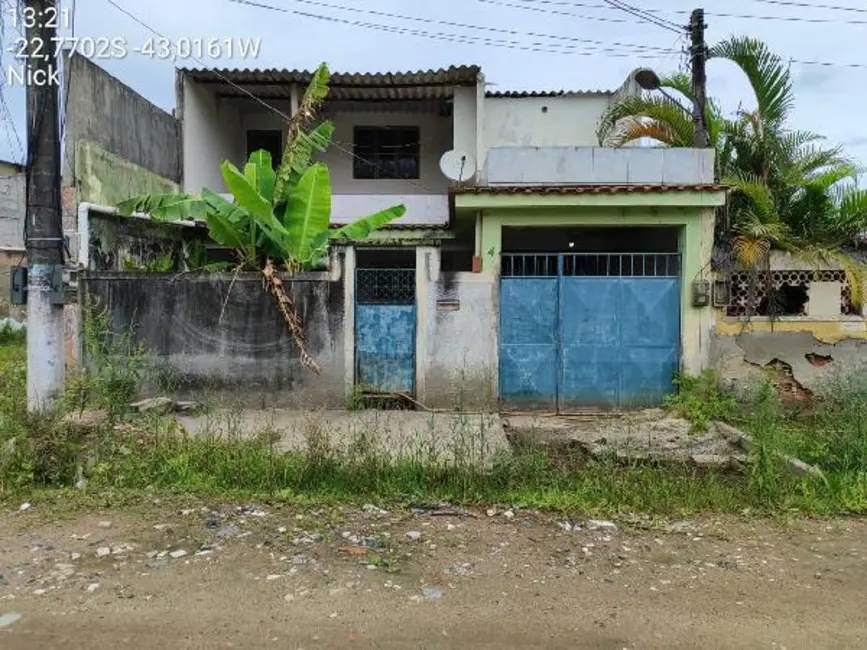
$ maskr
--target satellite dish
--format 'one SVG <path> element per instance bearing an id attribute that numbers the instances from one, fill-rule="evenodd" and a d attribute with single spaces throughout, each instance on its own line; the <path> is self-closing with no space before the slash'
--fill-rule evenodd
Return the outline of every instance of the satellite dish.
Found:
<path id="1" fill-rule="evenodd" d="M 476 163 L 474 158 L 470 153 L 454 150 L 445 152 L 440 160 L 440 168 L 443 174 L 452 181 L 459 182 L 467 181 L 473 178 L 476 173 Z"/>

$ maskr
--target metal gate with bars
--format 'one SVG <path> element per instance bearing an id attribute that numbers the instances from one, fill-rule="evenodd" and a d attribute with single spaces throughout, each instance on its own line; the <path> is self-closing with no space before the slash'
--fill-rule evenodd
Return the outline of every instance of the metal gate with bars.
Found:
<path id="1" fill-rule="evenodd" d="M 673 382 L 680 358 L 680 285 L 681 265 L 680 254 L 620 253 L 580 253 L 572 254 L 502 254 L 501 265 L 499 356 L 499 385 L 501 404 L 506 409 L 576 412 L 587 410 L 617 410 L 657 405 L 675 389 Z"/>
<path id="2" fill-rule="evenodd" d="M 366 392 L 397 393 L 413 394 L 415 389 L 416 292 L 415 287 L 415 270 L 403 268 L 385 268 L 367 269 L 361 268 L 356 270 L 355 343 L 355 382 Z"/>

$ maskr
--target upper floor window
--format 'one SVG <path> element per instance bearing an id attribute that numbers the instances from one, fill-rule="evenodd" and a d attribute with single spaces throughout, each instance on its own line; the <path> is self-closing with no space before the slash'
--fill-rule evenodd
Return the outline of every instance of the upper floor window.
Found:
<path id="1" fill-rule="evenodd" d="M 272 161 L 272 165 L 275 169 L 279 166 L 282 156 L 283 136 L 281 130 L 247 130 L 247 159 L 251 153 L 260 150 L 264 150 L 271 154 Z"/>
<path id="2" fill-rule="evenodd" d="M 418 179 L 420 175 L 420 131 L 418 127 L 359 127 L 354 128 L 354 149 L 355 154 L 353 176 L 357 179 Z"/>

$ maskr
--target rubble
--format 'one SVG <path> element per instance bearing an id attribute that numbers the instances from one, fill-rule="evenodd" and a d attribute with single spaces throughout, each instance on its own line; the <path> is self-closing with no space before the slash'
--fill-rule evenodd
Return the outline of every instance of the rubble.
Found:
<path id="1" fill-rule="evenodd" d="M 545 419 L 544 424 L 530 416 L 513 416 L 503 423 L 512 447 L 530 443 L 542 445 L 553 454 L 563 456 L 580 467 L 590 459 L 602 460 L 613 459 L 624 464 L 639 462 L 688 464 L 701 469 L 718 470 L 743 473 L 750 462 L 750 453 L 755 446 L 748 434 L 727 423 L 716 421 L 712 422 L 705 431 L 695 431 L 693 424 L 662 409 L 647 409 L 611 419 L 601 418 L 578 420 L 565 417 Z M 825 481 L 821 469 L 781 453 L 779 457 L 796 474 L 808 474 Z M 489 516 L 494 516 L 496 512 L 493 508 L 487 511 Z"/>
<path id="2" fill-rule="evenodd" d="M 84 432 L 88 432 L 106 425 L 109 420 L 109 415 L 106 411 L 100 410 L 86 410 L 84 411 L 76 411 L 68 413 L 61 419 L 61 424 L 68 428 Z"/>
<path id="3" fill-rule="evenodd" d="M 161 415 L 165 415 L 171 413 L 175 408 L 175 404 L 172 399 L 165 397 L 155 397 L 142 400 L 130 405 L 131 409 L 141 414 L 150 413 Z"/>

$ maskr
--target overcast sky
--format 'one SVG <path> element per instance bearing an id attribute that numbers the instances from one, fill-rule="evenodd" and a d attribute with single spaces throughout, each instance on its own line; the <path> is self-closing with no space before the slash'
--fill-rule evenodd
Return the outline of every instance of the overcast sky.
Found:
<path id="1" fill-rule="evenodd" d="M 259 57 L 202 59 L 211 67 L 244 67 L 311 68 L 325 60 L 336 71 L 402 71 L 443 67 L 455 64 L 480 64 L 492 89 L 610 89 L 619 86 L 633 68 L 646 65 L 666 73 L 684 65 L 684 36 L 607 7 L 607 0 L 302 0 L 260 0 L 264 3 L 309 15 L 282 13 L 223 0 L 113 0 L 150 26 L 170 38 L 261 38 Z M 860 112 L 867 103 L 867 67 L 847 68 L 840 64 L 867 62 L 863 55 L 867 38 L 867 4 L 862 0 L 823 0 L 823 4 L 857 9 L 853 11 L 797 7 L 798 0 L 705 0 L 710 44 L 733 34 L 762 38 L 784 58 L 838 64 L 829 67 L 792 63 L 797 103 L 791 126 L 823 133 L 833 144 L 843 144 L 852 155 L 867 165 L 867 130 Z M 177 64 L 130 53 L 124 58 L 96 62 L 167 111 L 174 107 L 174 66 L 200 67 L 193 59 Z M 75 15 L 75 36 L 124 38 L 130 51 L 154 35 L 105 0 L 78 0 Z M 723 61 L 709 63 L 709 94 L 719 98 L 727 111 L 754 104 L 748 87 L 737 71 Z M 629 0 L 632 5 L 661 10 L 659 16 L 684 25 L 696 0 Z M 24 134 L 24 89 L 4 87 L 3 92 L 22 141 Z M 0 159 L 20 159 L 19 147 L 0 119 Z M 8 9 L 15 0 L 1 0 L 5 13 L 3 69 L 15 61 L 6 49 L 15 35 L 10 28 Z M 813 22 L 721 16 L 715 13 L 806 19 Z M 391 32 L 396 29 L 424 31 L 427 35 Z M 357 20 L 369 26 L 347 24 Z"/>

